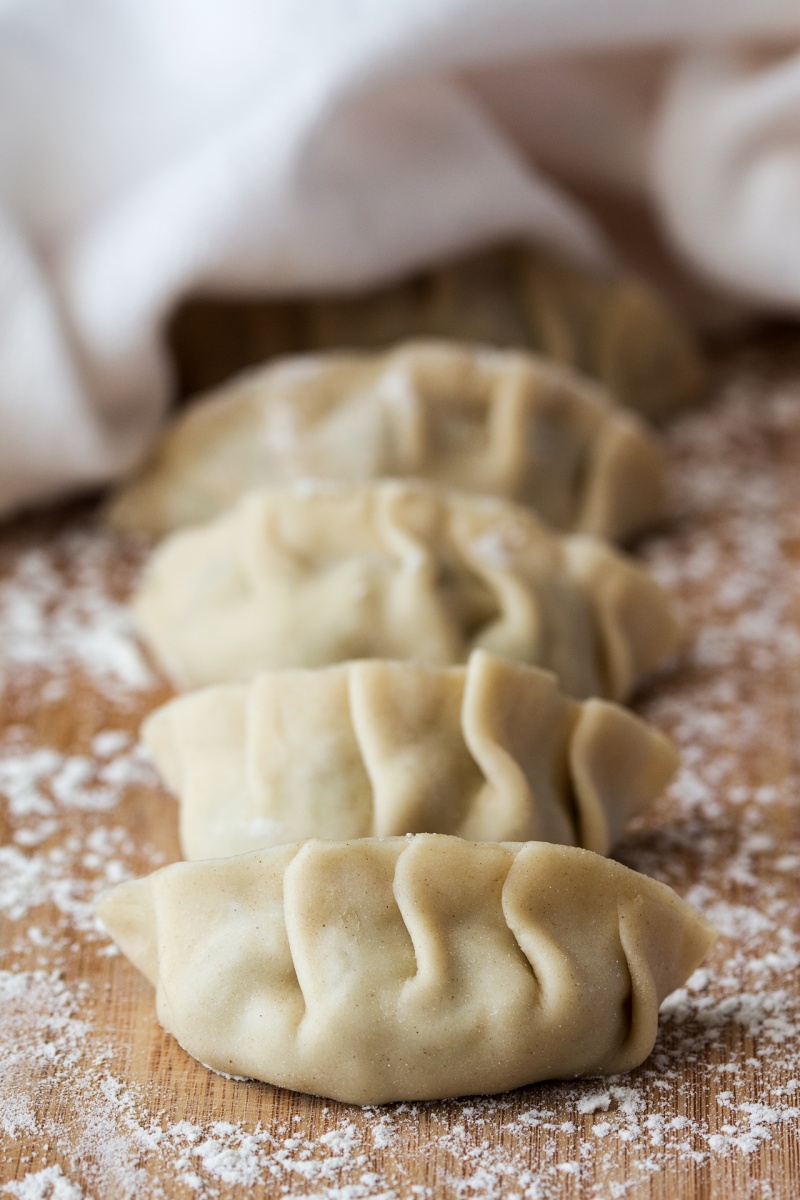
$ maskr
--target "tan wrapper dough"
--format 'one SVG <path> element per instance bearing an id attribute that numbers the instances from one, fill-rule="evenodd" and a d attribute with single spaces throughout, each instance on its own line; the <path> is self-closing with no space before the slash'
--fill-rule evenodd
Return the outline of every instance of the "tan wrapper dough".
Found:
<path id="1" fill-rule="evenodd" d="M 290 300 L 197 298 L 181 308 L 171 327 L 171 346 L 187 390 L 206 390 L 248 365 L 281 354 L 357 347 L 382 348 L 407 338 L 452 338 L 535 351 L 601 380 L 616 400 L 659 418 L 698 398 L 706 372 L 695 340 L 651 285 L 625 274 L 592 271 L 529 244 L 492 245 L 415 273 L 410 277 L 353 294 Z"/>
<path id="2" fill-rule="evenodd" d="M 668 739 L 622 708 L 598 699 L 580 703 L 563 695 L 551 674 L 478 651 L 473 652 L 466 667 L 440 668 L 378 660 L 343 664 L 317 670 L 284 670 L 261 675 L 249 685 L 223 685 L 191 693 L 160 707 L 144 724 L 143 737 L 163 777 L 180 799 L 181 846 L 186 859 L 223 857 L 312 837 L 343 839 L 425 832 L 454 834 L 476 841 L 548 841 L 608 853 L 631 817 L 644 810 L 666 785 L 677 767 L 677 753 Z"/>
<path id="3" fill-rule="evenodd" d="M 390 482 L 362 486 L 324 485 L 264 489 L 247 494 L 237 507 L 206 526 L 171 535 L 154 551 L 134 603 L 134 619 L 156 656 L 177 682 L 190 686 L 248 680 L 261 670 L 299 666 L 313 667 L 358 658 L 412 659 L 441 665 L 464 662 L 475 647 L 555 671 L 564 690 L 575 696 L 602 695 L 622 700 L 676 649 L 679 634 L 664 594 L 644 570 L 594 538 L 555 536 L 526 510 L 503 501 L 441 490 L 428 485 Z"/>
<path id="4" fill-rule="evenodd" d="M 108 512 L 117 527 L 159 535 L 213 518 L 253 487 L 314 477 L 365 483 L 373 478 L 417 476 L 452 487 L 502 496 L 529 505 L 555 528 L 623 540 L 657 521 L 664 512 L 664 467 L 658 443 L 637 418 L 612 406 L 600 387 L 558 366 L 528 354 L 444 343 L 418 341 L 382 354 L 339 353 L 284 360 L 244 375 L 185 409 L 170 425 L 143 475 L 121 491 Z"/>
<path id="5" fill-rule="evenodd" d="M 156 987 L 158 1018 L 192 1056 L 216 1070 L 349 1102 L 365 1104 L 499 1092 L 544 1079 L 624 1072 L 640 1064 L 653 1049 L 660 1002 L 699 965 L 714 937 L 705 920 L 665 886 L 588 851 L 536 842 L 500 845 L 420 833 L 417 837 L 292 844 L 228 859 L 170 865 L 145 879 L 123 884 L 100 901 L 100 918 L 122 950 Z"/>
<path id="6" fill-rule="evenodd" d="M 293 324 L 303 327 L 309 347 L 386 345 L 408 336 L 458 337 L 501 346 L 528 347 L 601 380 L 617 400 L 652 416 L 662 416 L 695 399 L 703 381 L 704 367 L 692 336 L 653 287 L 629 274 L 596 273 L 530 245 L 514 244 L 482 249 L 417 275 L 413 279 L 356 296 L 311 300 L 294 308 Z M 267 319 L 274 326 L 275 306 Z"/>

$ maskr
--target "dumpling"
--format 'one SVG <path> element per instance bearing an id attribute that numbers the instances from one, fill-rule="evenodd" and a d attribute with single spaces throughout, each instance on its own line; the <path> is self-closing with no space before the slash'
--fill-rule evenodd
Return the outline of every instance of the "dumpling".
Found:
<path id="1" fill-rule="evenodd" d="M 452 487 L 514 499 L 531 507 L 556 528 L 624 540 L 661 518 L 664 510 L 664 464 L 656 440 L 637 418 L 612 406 L 598 387 L 553 364 L 524 354 L 446 343 L 411 343 L 384 354 L 336 354 L 283 361 L 243 376 L 185 410 L 170 426 L 143 476 L 122 490 L 109 509 L 110 522 L 119 527 L 158 535 L 215 517 L 250 488 L 308 477 L 364 482 L 379 477 L 422 477 Z"/>
<path id="2" fill-rule="evenodd" d="M 546 841 L 580 846 L 606 855 L 631 817 L 644 810 L 668 783 L 678 763 L 671 741 L 623 708 L 596 699 L 580 703 L 560 693 L 553 675 L 474 650 L 466 667 L 432 667 L 379 660 L 343 664 L 316 670 L 284 670 L 261 675 L 248 685 L 229 684 L 191 693 L 162 706 L 145 721 L 142 736 L 166 782 L 180 799 L 181 848 L 188 859 L 222 857 L 311 837 L 346 839 L 422 832 L 454 834 L 476 841 Z"/>
<path id="3" fill-rule="evenodd" d="M 498 1092 L 546 1079 L 626 1072 L 641 1063 L 653 1048 L 660 1002 L 699 965 L 714 938 L 708 923 L 669 888 L 592 852 L 536 842 L 502 845 L 422 833 L 414 837 L 292 844 L 223 860 L 173 864 L 140 881 L 122 884 L 100 901 L 99 916 L 119 947 L 155 986 L 158 1018 L 190 1054 L 215 1070 L 360 1105 Z"/>
<path id="4" fill-rule="evenodd" d="M 555 671 L 565 691 L 577 696 L 602 695 L 621 700 L 676 648 L 676 626 L 661 588 L 640 568 L 599 541 L 584 537 L 557 538 L 526 510 L 501 501 L 392 481 L 359 487 L 336 486 L 265 489 L 247 494 L 238 506 L 209 525 L 171 535 L 153 553 L 134 603 L 134 619 L 161 664 L 178 680 L 190 686 L 246 680 L 262 670 L 295 666 L 317 666 L 357 658 L 399 658 L 444 665 L 463 662 L 476 647 Z"/>
<path id="5" fill-rule="evenodd" d="M 276 354 L 346 347 L 382 347 L 408 337 L 468 339 L 500 346 L 527 347 L 599 379 L 619 401 L 649 415 L 662 416 L 694 400 L 702 386 L 704 365 L 692 334 L 651 286 L 630 274 L 592 271 L 529 244 L 515 243 L 481 249 L 381 287 L 353 294 L 295 300 L 195 300 L 186 305 L 173 325 L 171 343 L 185 390 L 198 390 L 213 386 L 242 368 Z"/>

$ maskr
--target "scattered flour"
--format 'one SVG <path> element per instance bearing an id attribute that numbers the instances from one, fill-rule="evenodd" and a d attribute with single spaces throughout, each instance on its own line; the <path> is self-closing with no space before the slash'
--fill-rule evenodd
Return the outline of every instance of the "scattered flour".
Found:
<path id="1" fill-rule="evenodd" d="M 23 1181 L 7 1184 L 0 1190 L 13 1196 L 20 1200 L 84 1200 L 84 1194 L 80 1188 L 66 1177 L 60 1167 L 54 1166 L 28 1175 Z"/>
<path id="2" fill-rule="evenodd" d="M 10 725 L 0 739 L 0 792 L 6 797 L 8 816 L 30 830 L 30 818 L 53 818 L 62 810 L 72 808 L 87 811 L 109 811 L 118 803 L 120 788 L 135 784 L 154 785 L 158 779 L 144 748 L 123 730 L 105 730 L 95 736 L 91 744 L 91 752 L 83 755 L 63 755 L 51 747 L 30 745 L 26 728 Z"/>
<path id="3" fill-rule="evenodd" d="M 115 575 L 120 576 L 120 550 L 118 541 L 100 529 L 71 529 L 42 540 L 43 544 L 19 552 L 12 541 L 0 558 L 0 685 L 12 678 L 46 681 L 42 699 L 54 701 L 69 695 L 69 675 L 77 669 L 83 671 L 103 692 L 136 704 L 137 694 L 151 689 L 156 681 L 135 640 L 123 592 L 115 596 Z M 135 550 L 127 549 L 127 555 L 135 560 Z"/>

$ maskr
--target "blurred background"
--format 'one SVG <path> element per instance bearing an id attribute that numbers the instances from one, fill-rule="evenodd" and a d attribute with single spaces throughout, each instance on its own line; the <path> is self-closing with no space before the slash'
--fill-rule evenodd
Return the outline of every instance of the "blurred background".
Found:
<path id="1" fill-rule="evenodd" d="M 121 477 L 145 458 L 170 404 L 270 355 L 340 346 L 381 345 L 417 333 L 536 348 L 601 378 L 621 400 L 657 418 L 699 395 L 708 348 L 765 320 L 794 324 L 800 309 L 800 11 L 795 0 L 672 0 L 644 5 L 633 0 L 564 0 L 558 5 L 510 0 L 326 0 L 169 0 L 71 5 L 61 0 L 6 0 L 0 7 L 0 511 L 7 513 Z"/>

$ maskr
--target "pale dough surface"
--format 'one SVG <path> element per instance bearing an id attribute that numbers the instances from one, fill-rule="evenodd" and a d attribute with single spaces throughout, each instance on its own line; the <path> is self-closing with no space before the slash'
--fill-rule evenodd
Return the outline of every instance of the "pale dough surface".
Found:
<path id="1" fill-rule="evenodd" d="M 179 798 L 181 846 L 187 860 L 222 857 L 311 837 L 342 839 L 424 832 L 454 834 L 476 841 L 544 841 L 576 845 L 607 855 L 630 818 L 644 810 L 661 792 L 677 768 L 677 754 L 668 739 L 622 707 L 599 700 L 578 702 L 561 693 L 552 674 L 476 650 L 465 667 L 434 667 L 381 660 L 264 673 L 249 684 L 217 685 L 178 697 L 155 711 L 144 723 L 142 737 L 166 782 Z"/>
<path id="2" fill-rule="evenodd" d="M 100 917 L 123 951 L 155 986 L 159 1020 L 191 1055 L 217 1070 L 353 1103 L 366 1104 L 503 1091 L 542 1079 L 625 1072 L 642 1062 L 654 1045 L 660 1002 L 698 966 L 714 937 L 706 921 L 669 888 L 589 851 L 534 842 L 498 845 L 420 833 L 415 837 L 335 842 L 311 841 L 221 860 L 173 864 L 142 880 L 122 884 L 100 902 Z"/>
<path id="3" fill-rule="evenodd" d="M 498 351 L 475 345 L 441 342 L 410 342 L 383 353 L 330 353 L 282 360 L 239 377 L 190 404 L 168 427 L 143 473 L 117 495 L 108 513 L 116 527 L 157 535 L 214 518 L 250 488 L 308 477 L 364 482 L 380 477 L 418 477 L 465 490 L 493 494 L 527 504 L 555 528 L 624 540 L 657 522 L 664 514 L 664 466 L 658 442 L 639 419 L 615 406 L 599 386 L 553 363 L 519 351 Z"/>
<path id="4" fill-rule="evenodd" d="M 586 269 L 529 243 L 510 242 L 462 254 L 388 284 L 362 292 L 293 300 L 200 298 L 187 302 L 174 324 L 172 342 L 187 390 L 198 391 L 212 387 L 249 365 L 283 354 L 358 347 L 378 349 L 408 338 L 464 339 L 500 347 L 526 348 L 600 381 L 617 401 L 650 417 L 662 417 L 697 399 L 706 373 L 695 337 L 654 288 L 631 274 Z"/>
<path id="5" fill-rule="evenodd" d="M 475 647 L 554 671 L 568 694 L 623 699 L 678 648 L 678 631 L 665 594 L 644 569 L 598 540 L 584 536 L 557 537 L 527 510 L 504 501 L 391 480 L 363 486 L 321 485 L 261 489 L 247 494 L 236 507 L 208 525 L 170 535 L 155 549 L 134 602 L 134 618 L 157 658 L 178 682 L 191 686 L 250 679 L 261 670 L 299 666 L 313 667 L 357 658 L 399 658 L 444 665 L 464 662 Z"/>

